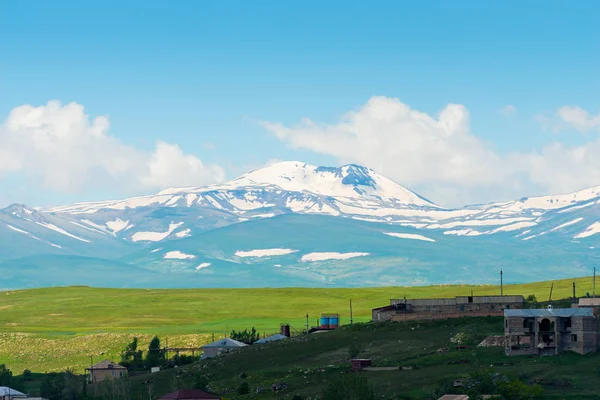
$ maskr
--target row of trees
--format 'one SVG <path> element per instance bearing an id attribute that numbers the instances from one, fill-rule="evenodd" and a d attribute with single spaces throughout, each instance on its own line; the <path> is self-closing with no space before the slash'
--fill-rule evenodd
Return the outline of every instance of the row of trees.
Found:
<path id="1" fill-rule="evenodd" d="M 253 326 L 249 332 L 246 328 L 244 331 L 238 331 L 232 330 L 230 337 L 231 339 L 239 341 L 246 344 L 250 345 L 261 339 L 260 338 L 260 335 Z"/>
<path id="2" fill-rule="evenodd" d="M 125 366 L 125 367 L 134 369 L 151 368 L 151 367 L 163 365 L 165 360 L 165 351 L 161 347 L 160 339 L 156 336 L 151 341 L 147 350 L 145 360 L 143 357 L 143 350 L 138 349 L 139 341 L 138 337 L 134 337 L 131 343 L 130 342 L 121 353 L 121 365 Z"/>

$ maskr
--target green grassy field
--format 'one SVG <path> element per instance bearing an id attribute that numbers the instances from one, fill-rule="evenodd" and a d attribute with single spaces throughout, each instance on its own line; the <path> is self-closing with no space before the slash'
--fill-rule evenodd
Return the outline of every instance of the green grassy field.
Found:
<path id="1" fill-rule="evenodd" d="M 96 360 L 100 358 L 118 358 L 118 353 L 133 336 L 142 336 L 144 346 L 155 333 L 164 341 L 167 337 L 170 345 L 186 343 L 198 345 L 210 342 L 213 332 L 217 337 L 234 329 L 256 327 L 259 332 L 268 334 L 278 331 L 280 323 L 290 323 L 293 330 L 302 330 L 306 322 L 305 315 L 309 314 L 309 324 L 314 325 L 320 313 L 340 313 L 342 324 L 349 322 L 349 300 L 352 299 L 354 322 L 369 321 L 372 308 L 388 304 L 390 298 L 449 297 L 472 293 L 476 295 L 499 294 L 499 286 L 428 286 L 424 287 L 393 287 L 350 289 L 194 289 L 168 290 L 107 289 L 83 287 L 66 287 L 0 292 L 0 363 L 5 363 L 17 372 L 27 368 L 33 371 L 50 371 L 73 367 L 80 370 L 89 364 L 90 355 Z M 572 281 L 576 282 L 579 296 L 591 291 L 593 281 L 589 278 L 554 281 L 553 298 L 565 298 L 572 295 Z M 535 294 L 539 300 L 548 300 L 551 282 L 542 282 L 522 285 L 504 285 L 504 294 Z"/>

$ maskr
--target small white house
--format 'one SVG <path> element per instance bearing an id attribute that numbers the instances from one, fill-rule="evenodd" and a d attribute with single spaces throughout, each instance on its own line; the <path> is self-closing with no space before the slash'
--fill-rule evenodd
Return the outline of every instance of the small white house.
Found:
<path id="1" fill-rule="evenodd" d="M 249 346 L 247 344 L 228 338 L 224 338 L 213 343 L 202 346 L 204 353 L 202 356 L 202 359 L 215 357 L 216 356 L 238 350 L 243 347 Z"/>
<path id="2" fill-rule="evenodd" d="M 4 386 L 0 386 L 0 400 L 24 399 L 27 399 L 27 395 L 8 387 Z"/>

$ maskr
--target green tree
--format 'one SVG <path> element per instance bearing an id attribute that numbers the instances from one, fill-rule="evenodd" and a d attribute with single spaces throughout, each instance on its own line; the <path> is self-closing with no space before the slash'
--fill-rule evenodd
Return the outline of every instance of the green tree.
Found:
<path id="1" fill-rule="evenodd" d="M 149 345 L 148 352 L 146 358 L 146 362 L 148 367 L 152 367 L 156 366 L 161 365 L 164 359 L 164 351 L 161 349 L 160 340 L 156 335 L 152 340 Z"/>
<path id="2" fill-rule="evenodd" d="M 537 302 L 536 296 L 534 294 L 530 294 L 526 299 L 526 301 L 530 303 L 534 303 Z"/>
<path id="3" fill-rule="evenodd" d="M 246 328 L 244 331 L 237 331 L 233 330 L 230 334 L 230 338 L 250 345 L 254 343 L 260 339 L 260 335 L 253 326 L 249 332 Z"/>
<path id="4" fill-rule="evenodd" d="M 121 363 L 125 365 L 130 365 L 134 367 L 139 367 L 141 363 L 142 359 L 142 350 L 138 350 L 138 338 L 134 337 L 131 343 L 129 343 L 126 347 L 121 353 Z"/>
<path id="5" fill-rule="evenodd" d="M 364 375 L 356 374 L 347 374 L 329 383 L 328 387 L 324 390 L 322 397 L 329 400 L 375 400 L 375 394 L 370 384 Z"/>
<path id="6" fill-rule="evenodd" d="M 24 382 L 25 381 L 31 381 L 32 379 L 32 373 L 29 369 L 25 369 L 22 374 Z"/>
<path id="7" fill-rule="evenodd" d="M 1 364 L 0 367 L 0 386 L 8 386 L 11 384 L 13 375 L 11 370 L 7 368 L 5 364 Z"/>

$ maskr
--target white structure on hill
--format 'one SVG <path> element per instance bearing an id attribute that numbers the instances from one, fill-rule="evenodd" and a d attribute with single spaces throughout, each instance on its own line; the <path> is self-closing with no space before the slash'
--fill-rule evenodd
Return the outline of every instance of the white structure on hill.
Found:
<path id="1" fill-rule="evenodd" d="M 255 342 L 255 344 L 261 344 L 276 341 L 287 339 L 288 339 L 288 337 L 280 333 L 278 333 L 262 339 L 261 339 Z"/>
<path id="2" fill-rule="evenodd" d="M 210 358 L 233 351 L 238 350 L 243 347 L 247 347 L 247 344 L 228 338 L 224 338 L 213 343 L 202 346 L 204 353 L 202 356 L 203 359 Z"/>

